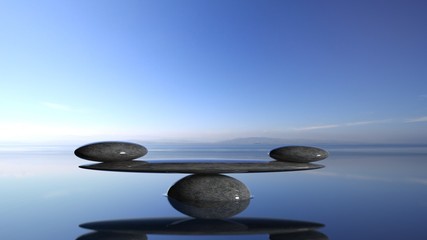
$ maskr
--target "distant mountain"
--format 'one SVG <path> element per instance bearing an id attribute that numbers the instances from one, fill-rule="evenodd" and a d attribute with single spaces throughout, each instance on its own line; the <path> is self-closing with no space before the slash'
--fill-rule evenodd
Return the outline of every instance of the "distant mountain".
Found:
<path id="1" fill-rule="evenodd" d="M 135 142 L 143 145 L 147 145 L 151 144 L 156 145 L 160 144 L 163 145 L 206 145 L 206 144 L 211 145 L 262 145 L 311 145 L 326 144 L 322 141 L 316 141 L 304 139 L 288 139 L 282 138 L 260 137 L 247 137 L 243 138 L 237 138 L 225 140 L 215 141 L 214 142 L 210 141 L 206 141 L 176 140 L 161 140 L 143 141 L 135 139 L 126 140 L 130 142 Z M 329 144 L 329 142 L 326 143 Z"/>
<path id="2" fill-rule="evenodd" d="M 346 145 L 347 144 L 351 145 L 356 143 L 346 142 L 348 143 L 330 141 L 326 140 L 315 140 L 299 138 L 295 139 L 276 138 L 262 137 L 249 137 L 245 138 L 237 138 L 229 140 L 225 140 L 216 142 L 213 144 L 219 144 L 242 145 L 246 145 L 257 144 L 285 146 L 286 145 L 298 145 L 313 146 L 317 146 L 333 144 L 342 144 Z"/>
<path id="3" fill-rule="evenodd" d="M 289 143 L 289 140 L 278 138 L 258 137 L 248 137 L 246 138 L 238 138 L 216 142 L 218 144 L 284 144 Z"/>

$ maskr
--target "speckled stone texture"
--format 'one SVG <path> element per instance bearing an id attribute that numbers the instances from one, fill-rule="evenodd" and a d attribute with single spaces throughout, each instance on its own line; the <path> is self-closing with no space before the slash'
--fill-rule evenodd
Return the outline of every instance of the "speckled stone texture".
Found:
<path id="1" fill-rule="evenodd" d="M 182 202 L 212 201 L 227 201 L 246 200 L 250 199 L 250 193 L 247 187 L 241 182 L 231 177 L 218 174 L 196 174 L 185 177 L 174 184 L 168 191 L 168 196 Z"/>
<path id="2" fill-rule="evenodd" d="M 274 149 L 269 153 L 269 156 L 277 161 L 286 162 L 306 163 L 316 161 L 322 160 L 328 157 L 328 152 L 322 149 L 314 147 L 302 146 L 287 146 Z"/>
<path id="3" fill-rule="evenodd" d="M 136 159 L 143 156 L 147 154 L 147 150 L 145 147 L 135 143 L 123 142 L 98 142 L 82 146 L 75 150 L 75 155 L 80 158 L 93 161 L 105 162 L 122 161 L 128 161 Z"/>
<path id="4" fill-rule="evenodd" d="M 154 161 L 150 162 L 135 160 L 137 161 L 107 162 L 80 166 L 80 168 L 95 170 L 128 172 L 141 172 L 164 173 L 191 173 L 204 174 L 227 173 L 238 173 L 261 172 L 273 172 L 296 171 L 316 169 L 324 167 L 323 165 L 307 163 L 298 163 L 274 161 L 268 162 L 260 162 L 236 161 L 233 163 L 215 162 L 209 161 L 211 162 L 186 162 L 182 160 L 170 162 L 158 162 Z"/>
<path id="5" fill-rule="evenodd" d="M 210 219 L 220 219 L 232 217 L 246 209 L 250 201 L 250 192 L 244 184 L 236 179 L 227 176 L 216 174 L 198 174 L 185 177 L 173 185 L 168 192 L 168 198 L 170 203 L 174 208 L 182 213 L 195 218 Z"/>

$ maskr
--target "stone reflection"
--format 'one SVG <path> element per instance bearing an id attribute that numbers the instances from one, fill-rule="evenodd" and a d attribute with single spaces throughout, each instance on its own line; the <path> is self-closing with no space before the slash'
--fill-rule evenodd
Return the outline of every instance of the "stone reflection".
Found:
<path id="1" fill-rule="evenodd" d="M 250 200 L 228 201 L 203 201 L 195 202 L 191 201 L 187 202 L 181 202 L 169 197 L 168 198 L 169 202 L 175 209 L 184 214 L 195 218 L 208 219 L 220 219 L 229 218 L 240 213 L 246 209 L 249 205 Z"/>
<path id="2" fill-rule="evenodd" d="M 324 234 L 320 232 L 312 230 L 308 230 L 310 231 L 306 231 L 294 233 L 275 234 L 271 234 L 270 236 L 270 240 L 328 240 L 329 238 Z"/>
<path id="3" fill-rule="evenodd" d="M 81 236 L 76 240 L 114 239 L 122 239 L 126 240 L 137 239 L 148 239 L 147 235 L 152 234 L 170 235 L 172 240 L 178 235 L 249 235 L 247 234 L 268 235 L 265 239 L 278 240 L 325 240 L 329 238 L 322 233 L 316 230 L 324 226 L 323 224 L 309 222 L 280 219 L 254 218 L 209 219 L 180 218 L 155 218 L 151 219 L 121 220 L 94 222 L 81 224 L 80 227 L 95 231 Z"/>
<path id="4" fill-rule="evenodd" d="M 77 240 L 121 240 L 119 239 L 128 240 L 146 240 L 148 239 L 146 235 L 145 234 L 137 233 L 130 233 L 110 232 L 104 232 L 100 231 L 98 232 L 94 232 L 83 235 L 77 238 Z"/>
<path id="5" fill-rule="evenodd" d="M 168 191 L 168 199 L 170 203 L 174 208 L 182 213 L 195 218 L 214 219 L 220 219 L 232 217 L 246 209 L 250 201 L 250 193 L 247 187 L 241 182 L 231 177 L 218 174 L 196 174 L 185 177 L 174 184 Z"/>

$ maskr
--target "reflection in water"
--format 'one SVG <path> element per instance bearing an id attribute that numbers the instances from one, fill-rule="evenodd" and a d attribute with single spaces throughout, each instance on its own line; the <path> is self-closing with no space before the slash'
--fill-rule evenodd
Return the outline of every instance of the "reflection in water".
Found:
<path id="1" fill-rule="evenodd" d="M 327 236 L 315 230 L 324 226 L 323 224 L 310 222 L 286 220 L 282 219 L 250 218 L 234 218 L 225 220 L 219 219 L 203 219 L 181 218 L 155 218 L 151 219 L 119 220 L 85 223 L 79 226 L 94 231 L 94 232 L 80 236 L 77 240 L 112 239 L 147 239 L 147 234 L 182 235 L 236 235 L 259 234 L 269 234 L 270 239 L 279 240 L 298 240 L 328 239 Z"/>
<path id="2" fill-rule="evenodd" d="M 126 233 L 106 232 L 93 232 L 81 236 L 76 239 L 79 240 L 121 240 L 119 239 L 128 240 L 146 240 L 148 239 L 146 235 L 145 234 L 131 233 Z"/>
<path id="3" fill-rule="evenodd" d="M 175 200 L 174 198 L 168 197 L 169 202 L 175 209 L 184 214 L 192 217 L 206 219 L 221 219 L 228 218 L 240 213 L 246 209 L 249 205 L 250 199 L 245 200 L 227 201 L 188 201 L 184 202 Z"/>
<path id="4" fill-rule="evenodd" d="M 230 218 L 248 208 L 250 201 L 250 193 L 246 185 L 234 178 L 218 174 L 194 174 L 185 177 L 171 186 L 168 192 L 168 200 L 174 208 L 182 213 L 195 218 L 161 218 L 94 222 L 81 224 L 80 227 L 95 231 L 81 236 L 77 240 L 113 239 L 138 240 L 147 239 L 147 234 L 186 235 L 236 235 L 259 234 L 268 234 L 271 240 L 299 240 L 328 239 L 327 236 L 315 230 L 323 226 L 323 224 L 308 222 L 277 219 L 255 218 Z"/>
<path id="5" fill-rule="evenodd" d="M 247 187 L 241 182 L 231 177 L 218 174 L 195 174 L 183 178 L 174 184 L 168 191 L 168 198 L 170 203 L 174 208 L 182 213 L 195 218 L 218 219 L 229 218 L 245 210 L 249 204 L 250 200 L 250 193 Z"/>
<path id="6" fill-rule="evenodd" d="M 307 231 L 292 233 L 278 234 L 274 234 L 270 235 L 270 240 L 327 240 L 328 238 L 326 235 L 320 232 L 312 230 Z"/>

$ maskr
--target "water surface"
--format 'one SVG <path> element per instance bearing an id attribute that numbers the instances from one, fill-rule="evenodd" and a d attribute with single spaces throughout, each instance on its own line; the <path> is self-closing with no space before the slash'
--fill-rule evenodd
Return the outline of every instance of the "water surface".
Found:
<path id="1" fill-rule="evenodd" d="M 242 173 L 229 175 L 245 183 L 253 196 L 247 209 L 235 217 L 241 218 L 262 218 L 305 221 L 319 223 L 325 226 L 317 230 L 332 239 L 427 239 L 427 230 L 425 226 L 427 219 L 427 148 L 423 146 L 320 146 L 330 151 L 330 157 L 320 163 L 327 166 L 323 169 L 295 172 L 267 173 Z M 188 174 L 129 173 L 96 171 L 81 169 L 77 166 L 90 163 L 74 156 L 73 151 L 77 146 L 2 146 L 0 153 L 0 190 L 2 194 L 0 201 L 0 239 L 76 239 L 92 231 L 79 227 L 81 224 L 99 221 L 162 218 L 186 218 L 186 216 L 174 209 L 164 195 L 170 186 Z M 143 158 L 154 160 L 159 159 L 175 160 L 220 159 L 266 160 L 268 151 L 278 146 L 264 145 L 248 145 L 228 146 L 206 145 L 148 145 L 149 154 Z M 149 239 L 269 239 L 267 234 L 220 236 L 148 234 Z"/>

